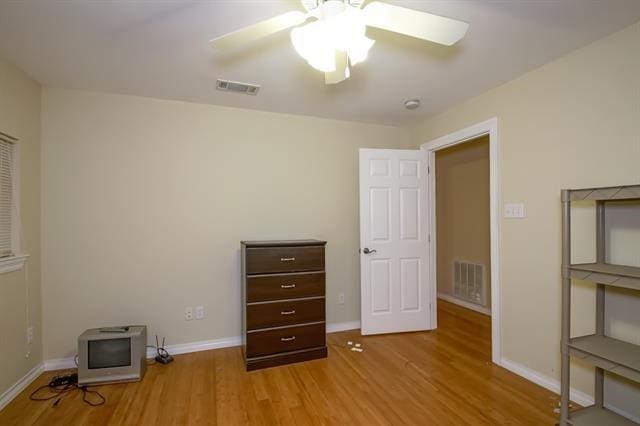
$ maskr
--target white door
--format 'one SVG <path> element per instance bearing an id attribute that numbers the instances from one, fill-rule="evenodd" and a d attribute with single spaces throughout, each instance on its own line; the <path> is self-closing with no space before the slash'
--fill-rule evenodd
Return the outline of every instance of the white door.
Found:
<path id="1" fill-rule="evenodd" d="M 427 165 L 426 152 L 421 150 L 360 149 L 360 228 L 361 300 L 361 334 L 392 333 L 430 329 L 430 292 L 428 286 L 429 267 L 428 252 Z"/>

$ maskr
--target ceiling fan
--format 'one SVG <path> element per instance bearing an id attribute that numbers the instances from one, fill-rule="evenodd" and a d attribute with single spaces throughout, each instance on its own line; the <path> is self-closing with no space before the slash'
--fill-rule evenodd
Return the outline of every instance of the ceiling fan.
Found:
<path id="1" fill-rule="evenodd" d="M 325 73 L 325 84 L 335 84 L 350 78 L 350 66 L 354 66 L 366 59 L 368 52 L 375 42 L 366 36 L 366 26 L 373 27 L 445 45 L 453 45 L 464 36 L 468 28 L 468 24 L 464 22 L 376 1 L 370 3 L 363 7 L 364 0 L 301 0 L 306 12 L 292 11 L 244 28 L 211 40 L 210 45 L 217 49 L 231 49 L 292 27 L 291 39 L 295 49 L 311 66 Z"/>

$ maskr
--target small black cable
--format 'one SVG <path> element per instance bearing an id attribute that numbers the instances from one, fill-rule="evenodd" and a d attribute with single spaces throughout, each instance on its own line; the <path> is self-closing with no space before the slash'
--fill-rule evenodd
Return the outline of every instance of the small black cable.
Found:
<path id="1" fill-rule="evenodd" d="M 96 390 L 89 390 L 87 386 L 78 386 L 79 389 L 82 390 L 83 394 L 83 402 L 93 407 L 98 406 L 105 404 L 106 400 L 106 398 Z M 93 403 L 87 399 L 87 394 L 93 394 L 97 396 L 100 400 L 96 403 Z"/>
<path id="2" fill-rule="evenodd" d="M 30 400 L 37 401 L 48 401 L 53 399 L 57 400 L 53 403 L 53 407 L 59 406 L 63 398 L 71 392 L 79 390 L 83 392 L 83 402 L 91 406 L 97 406 L 102 405 L 106 402 L 106 398 L 96 390 L 89 390 L 87 386 L 82 386 L 78 385 L 78 380 L 76 372 L 71 374 L 59 375 L 53 377 L 48 384 L 39 387 L 32 392 L 30 396 Z M 48 389 L 52 394 L 40 397 L 36 395 L 45 389 Z M 99 398 L 98 402 L 89 401 L 88 394 L 93 394 Z"/>

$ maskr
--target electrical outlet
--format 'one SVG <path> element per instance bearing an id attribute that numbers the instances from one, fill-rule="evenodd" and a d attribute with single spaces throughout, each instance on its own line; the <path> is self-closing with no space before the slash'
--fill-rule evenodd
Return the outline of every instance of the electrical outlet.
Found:
<path id="1" fill-rule="evenodd" d="M 338 298 L 338 304 L 344 304 L 345 302 L 345 297 L 344 293 L 339 293 Z"/>
<path id="2" fill-rule="evenodd" d="M 32 344 L 34 339 L 34 328 L 33 326 L 29 326 L 27 329 L 26 337 L 27 341 L 27 344 Z"/>
<path id="3" fill-rule="evenodd" d="M 505 204 L 504 209 L 504 218 L 524 218 L 525 214 L 524 203 L 508 203 L 510 204 Z"/>
<path id="4" fill-rule="evenodd" d="M 205 317 L 205 310 L 204 306 L 199 306 L 195 307 L 195 318 L 198 320 L 204 319 Z"/>
<path id="5" fill-rule="evenodd" d="M 185 310 L 185 319 L 186 321 L 190 321 L 194 319 L 194 312 L 193 307 L 186 307 Z"/>

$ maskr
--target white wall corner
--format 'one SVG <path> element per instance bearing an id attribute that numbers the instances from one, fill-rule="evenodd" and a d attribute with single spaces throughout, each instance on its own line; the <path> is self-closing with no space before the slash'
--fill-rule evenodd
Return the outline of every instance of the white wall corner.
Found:
<path id="1" fill-rule="evenodd" d="M 14 384 L 5 391 L 0 397 L 0 411 L 6 406 L 19 394 L 30 385 L 33 381 L 37 379 L 44 370 L 44 366 L 43 363 L 39 363 L 29 371 L 26 375 L 21 378 Z"/>

